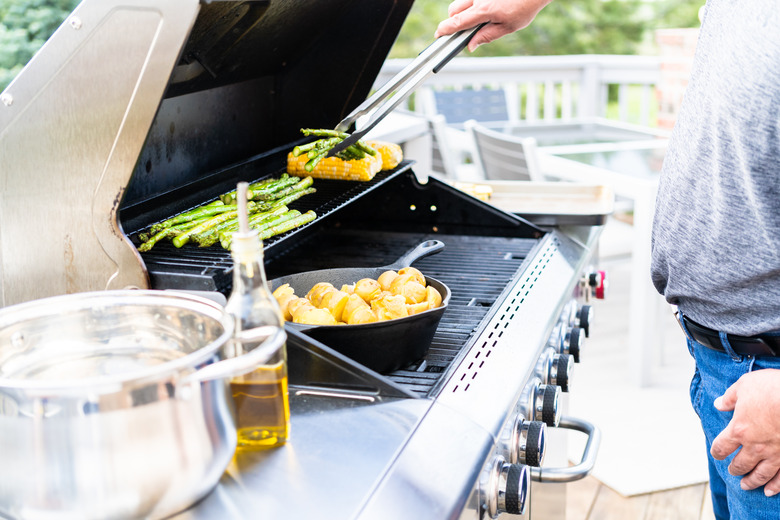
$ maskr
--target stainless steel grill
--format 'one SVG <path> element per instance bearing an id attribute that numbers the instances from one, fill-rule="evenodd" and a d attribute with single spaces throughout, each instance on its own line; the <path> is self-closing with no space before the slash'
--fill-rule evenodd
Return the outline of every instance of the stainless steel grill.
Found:
<path id="1" fill-rule="evenodd" d="M 565 481 L 585 474 L 591 464 L 598 435 L 586 422 L 561 417 L 561 389 L 587 326 L 587 306 L 600 279 L 588 267 L 601 229 L 594 225 L 539 226 L 471 197 L 438 180 L 418 183 L 413 164 L 405 163 L 367 183 L 316 181 L 317 194 L 298 200 L 294 208 L 318 212 L 315 222 L 265 242 L 267 267 L 270 278 L 319 268 L 385 265 L 422 240 L 434 238 L 445 243 L 445 251 L 418 261 L 415 267 L 449 285 L 453 295 L 425 358 L 390 374 L 378 374 L 299 332 L 288 330 L 293 439 L 281 449 L 238 455 L 214 493 L 178 518 L 200 518 L 437 519 L 498 517 L 502 511 L 534 513 L 528 481 Z M 6 103 L 0 107 L 0 168 L 5 186 L 0 192 L 0 302 L 5 305 L 60 293 L 128 287 L 230 292 L 232 262 L 224 249 L 160 245 L 140 255 L 135 235 L 146 226 L 232 190 L 238 180 L 252 181 L 279 173 L 303 126 L 331 127 L 366 96 L 412 2 L 389 1 L 309 0 L 305 2 L 176 0 L 172 2 L 85 0 L 2 96 Z M 530 469 L 542 459 L 547 429 L 557 424 L 591 433 L 592 447 L 582 464 L 569 468 Z M 59 195 L 48 204 L 40 204 L 40 185 Z"/>

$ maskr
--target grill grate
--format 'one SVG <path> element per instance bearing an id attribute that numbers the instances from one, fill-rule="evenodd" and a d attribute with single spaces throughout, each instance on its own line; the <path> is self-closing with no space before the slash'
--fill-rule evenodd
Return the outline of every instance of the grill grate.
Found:
<path id="1" fill-rule="evenodd" d="M 141 254 L 151 277 L 153 287 L 159 289 L 169 288 L 215 290 L 227 293 L 231 285 L 232 260 L 229 252 L 218 245 L 202 248 L 189 244 L 177 249 L 168 241 L 157 243 L 152 250 Z M 410 163 L 404 163 L 395 170 L 378 172 L 372 181 L 361 183 L 320 179 L 315 180 L 316 192 L 294 202 L 288 207 L 304 212 L 312 210 L 319 216 L 315 222 L 264 241 L 264 247 L 267 253 L 272 252 L 276 245 L 288 238 L 299 233 L 348 204 L 355 199 L 408 169 Z M 159 219 L 144 218 L 142 210 L 140 215 L 133 215 L 127 219 L 135 222 L 143 222 L 143 228 L 132 231 L 129 237 L 136 245 L 140 244 L 138 233 Z M 145 205 L 154 207 L 155 214 L 160 214 L 160 206 L 175 204 L 180 198 L 175 192 L 158 198 L 153 204 L 145 203 Z M 163 211 L 164 219 L 179 213 Z M 204 196 L 203 202 L 208 201 L 208 196 Z"/>
<path id="2" fill-rule="evenodd" d="M 450 303 L 440 322 L 427 356 L 414 365 L 387 375 L 394 382 L 423 397 L 430 395 L 447 369 L 470 342 L 503 291 L 519 275 L 524 262 L 538 242 L 538 239 L 525 239 L 434 234 L 370 233 L 342 230 L 325 232 L 310 238 L 268 265 L 269 278 L 291 273 L 339 266 L 359 267 L 389 265 L 405 251 L 425 240 L 438 239 L 447 245 L 442 252 L 417 261 L 414 265 L 424 273 L 445 283 L 452 292 Z"/>

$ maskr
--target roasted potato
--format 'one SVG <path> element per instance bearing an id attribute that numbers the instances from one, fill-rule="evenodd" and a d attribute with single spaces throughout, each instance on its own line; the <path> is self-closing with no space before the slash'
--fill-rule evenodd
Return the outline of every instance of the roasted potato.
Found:
<path id="1" fill-rule="evenodd" d="M 293 293 L 284 293 L 281 297 L 277 297 L 277 301 L 285 321 L 292 321 L 292 315 L 288 309 L 289 303 L 294 300 L 299 298 Z"/>
<path id="2" fill-rule="evenodd" d="M 431 286 L 426 286 L 426 300 L 429 304 L 428 308 L 432 309 L 440 307 L 442 303 L 442 297 L 438 290 Z"/>
<path id="3" fill-rule="evenodd" d="M 315 325 L 336 325 L 339 323 L 328 310 L 324 308 L 317 308 L 313 307 L 301 307 L 295 315 L 293 320 L 295 323 Z"/>
<path id="4" fill-rule="evenodd" d="M 306 296 L 309 301 L 317 307 L 319 307 L 322 299 L 326 292 L 336 289 L 331 283 L 327 282 L 321 282 L 314 285 L 309 291 Z"/>
<path id="5" fill-rule="evenodd" d="M 289 295 L 294 295 L 294 289 L 288 284 L 283 284 L 273 291 L 273 295 L 278 301 L 282 296 Z"/>
<path id="6" fill-rule="evenodd" d="M 369 278 L 365 278 L 357 281 L 355 284 L 354 293 L 360 296 L 364 301 L 369 302 L 377 296 L 381 290 L 381 286 L 376 280 Z"/>
<path id="7" fill-rule="evenodd" d="M 407 304 L 407 307 L 409 315 L 417 314 L 425 311 L 429 309 L 429 304 L 427 301 L 423 301 L 423 302 L 411 304 Z"/>
<path id="8" fill-rule="evenodd" d="M 387 295 L 372 301 L 372 309 L 376 315 L 379 322 L 380 321 L 390 320 L 408 316 L 409 314 L 404 297 L 399 295 Z"/>
<path id="9" fill-rule="evenodd" d="M 398 272 L 399 275 L 405 275 L 407 274 L 412 275 L 413 279 L 424 287 L 426 286 L 426 280 L 424 275 L 417 269 L 413 267 L 403 267 Z"/>
<path id="10" fill-rule="evenodd" d="M 384 272 L 379 276 L 377 280 L 380 286 L 383 291 L 390 291 L 390 285 L 395 278 L 400 274 L 393 270 L 389 270 Z"/>
<path id="11" fill-rule="evenodd" d="M 289 301 L 286 308 L 289 313 L 293 319 L 299 310 L 304 307 L 315 307 L 308 299 L 299 297 Z"/>
<path id="12" fill-rule="evenodd" d="M 320 308 L 326 308 L 337 321 L 346 321 L 342 319 L 342 314 L 346 304 L 349 299 L 350 295 L 342 291 L 334 289 L 326 292 L 321 301 Z"/>
<path id="13" fill-rule="evenodd" d="M 342 313 L 342 321 L 349 323 L 349 317 L 357 308 L 364 307 L 370 310 L 370 305 L 364 301 L 359 295 L 355 294 L 348 295 L 349 296 Z"/>
<path id="14" fill-rule="evenodd" d="M 351 325 L 356 324 L 370 323 L 378 321 L 376 314 L 367 306 L 369 305 L 365 305 L 356 308 L 349 316 L 346 323 Z"/>

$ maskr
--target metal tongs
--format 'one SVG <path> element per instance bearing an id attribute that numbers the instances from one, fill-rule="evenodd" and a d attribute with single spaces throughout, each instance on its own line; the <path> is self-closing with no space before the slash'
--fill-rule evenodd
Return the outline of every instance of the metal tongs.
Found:
<path id="1" fill-rule="evenodd" d="M 439 38 L 418 55 L 418 57 L 361 104 L 339 123 L 334 130 L 341 132 L 348 132 L 357 119 L 371 114 L 367 124 L 331 148 L 327 156 L 332 156 L 354 144 L 370 131 L 389 113 L 393 110 L 417 88 L 427 77 L 438 72 L 441 68 L 466 47 L 471 39 L 485 24 L 481 24 L 473 28 Z"/>

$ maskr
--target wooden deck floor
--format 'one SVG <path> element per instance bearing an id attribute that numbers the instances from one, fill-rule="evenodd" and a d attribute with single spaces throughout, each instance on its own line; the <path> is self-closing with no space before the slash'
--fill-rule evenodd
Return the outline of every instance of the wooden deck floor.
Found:
<path id="1" fill-rule="evenodd" d="M 653 493 L 628 497 L 623 497 L 592 477 L 588 477 L 582 480 L 567 484 L 567 493 L 566 516 L 567 520 L 714 520 L 707 484 L 701 484 Z"/>

